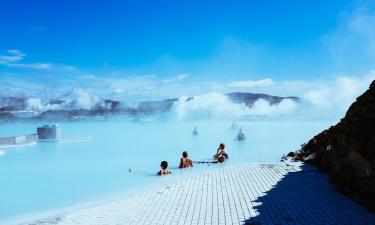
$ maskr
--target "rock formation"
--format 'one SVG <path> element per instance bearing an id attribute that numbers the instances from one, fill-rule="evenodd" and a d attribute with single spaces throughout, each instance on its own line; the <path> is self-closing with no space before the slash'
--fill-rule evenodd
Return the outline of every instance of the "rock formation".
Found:
<path id="1" fill-rule="evenodd" d="M 373 81 L 368 90 L 363 94 L 357 98 L 355 102 L 351 105 L 346 114 L 337 125 L 333 126 L 317 135 L 306 144 L 302 146 L 300 151 L 295 152 L 294 160 L 298 160 L 305 161 L 328 173 L 339 191 L 347 195 L 353 199 L 362 203 L 371 210 L 375 212 L 375 81 Z"/>

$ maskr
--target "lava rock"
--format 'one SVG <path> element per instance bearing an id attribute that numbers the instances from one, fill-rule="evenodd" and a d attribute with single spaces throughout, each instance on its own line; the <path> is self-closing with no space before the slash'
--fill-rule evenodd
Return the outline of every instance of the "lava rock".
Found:
<path id="1" fill-rule="evenodd" d="M 296 153 L 295 160 L 304 161 L 313 165 L 323 171 L 327 172 L 338 190 L 367 207 L 372 211 L 375 211 L 375 81 L 373 81 L 368 90 L 356 99 L 356 100 L 349 108 L 345 116 L 340 122 L 317 135 L 313 138 Z"/>

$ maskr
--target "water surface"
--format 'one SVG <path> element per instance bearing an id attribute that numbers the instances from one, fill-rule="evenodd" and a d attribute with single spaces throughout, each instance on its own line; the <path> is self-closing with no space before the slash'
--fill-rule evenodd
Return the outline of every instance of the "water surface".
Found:
<path id="1" fill-rule="evenodd" d="M 239 122 L 248 138 L 244 143 L 234 142 L 237 130 L 230 129 L 231 121 L 222 122 L 208 121 L 189 122 L 177 121 L 166 121 L 136 122 L 120 118 L 101 121 L 60 122 L 63 134 L 64 142 L 37 143 L 32 145 L 1 149 L 0 162 L 0 222 L 6 221 L 46 212 L 57 211 L 66 208 L 113 197 L 140 191 L 153 185 L 159 185 L 198 172 L 219 167 L 248 163 L 269 162 L 277 162 L 284 153 L 298 149 L 300 145 L 308 140 L 316 134 L 334 124 L 334 121 L 323 120 L 303 121 L 245 121 Z M 193 160 L 210 160 L 220 142 L 226 143 L 230 159 L 223 165 L 214 165 L 200 164 L 191 169 L 181 171 L 177 168 L 182 151 L 187 150 Z M 0 136 L 17 135 L 34 133 L 37 127 L 44 123 L 11 123 L 0 125 Z M 161 178 L 154 175 L 157 171 L 162 160 L 167 160 L 174 175 L 167 177 Z M 194 126 L 198 127 L 199 135 L 195 137 L 191 135 Z"/>

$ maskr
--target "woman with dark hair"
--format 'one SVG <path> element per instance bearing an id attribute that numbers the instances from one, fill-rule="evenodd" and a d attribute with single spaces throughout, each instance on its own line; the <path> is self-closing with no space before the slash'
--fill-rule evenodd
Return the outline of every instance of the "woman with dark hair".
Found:
<path id="1" fill-rule="evenodd" d="M 193 163 L 191 159 L 189 157 L 187 151 L 184 151 L 182 154 L 182 159 L 181 157 L 179 168 L 184 168 L 193 167 Z"/>
<path id="2" fill-rule="evenodd" d="M 162 170 L 158 171 L 157 175 L 166 175 L 171 174 L 171 170 L 170 172 L 167 168 L 168 168 L 168 162 L 166 161 L 162 161 L 160 165 L 161 169 Z"/>
<path id="3" fill-rule="evenodd" d="M 213 157 L 213 159 L 218 160 L 219 163 L 221 163 L 225 161 L 227 158 L 228 160 L 228 155 L 225 150 L 225 144 L 221 143 L 220 144 L 218 150 L 217 148 L 217 152 Z"/>
<path id="4" fill-rule="evenodd" d="M 209 163 L 207 164 L 214 163 L 223 163 L 227 158 L 228 160 L 228 155 L 225 150 L 225 145 L 222 143 L 220 143 L 218 150 L 217 148 L 217 152 L 213 157 L 213 161 L 195 161 L 193 162 L 198 164 L 205 163 Z"/>

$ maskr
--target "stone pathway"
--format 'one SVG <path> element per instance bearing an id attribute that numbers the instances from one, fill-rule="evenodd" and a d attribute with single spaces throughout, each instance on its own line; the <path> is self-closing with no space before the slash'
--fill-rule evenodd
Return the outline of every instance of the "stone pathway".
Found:
<path id="1" fill-rule="evenodd" d="M 138 194 L 134 196 L 89 208 L 83 209 L 54 218 L 28 223 L 30 225 L 49 225 L 53 224 L 64 225 L 119 225 L 130 224 L 135 225 L 148 224 L 152 225 L 163 224 L 280 224 L 375 224 L 375 215 L 365 210 L 357 204 L 338 193 L 334 189 L 328 182 L 327 177 L 309 166 L 297 163 L 280 163 L 276 164 L 261 164 L 219 169 L 194 176 L 158 189 Z"/>

